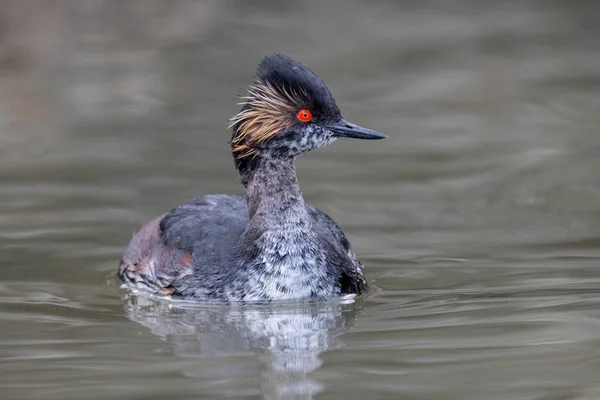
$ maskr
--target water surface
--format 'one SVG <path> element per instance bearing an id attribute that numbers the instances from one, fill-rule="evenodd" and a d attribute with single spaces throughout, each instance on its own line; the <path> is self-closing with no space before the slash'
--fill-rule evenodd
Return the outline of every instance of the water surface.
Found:
<path id="1" fill-rule="evenodd" d="M 600 397 L 600 94 L 599 9 L 593 2 L 340 1 L 287 3 L 227 1 L 187 2 L 119 1 L 40 4 L 15 2 L 4 8 L 0 70 L 0 387 L 5 399 L 304 398 L 337 399 L 595 399 Z M 389 134 L 390 140 L 375 142 L 343 141 L 298 160 L 299 179 L 306 200 L 332 216 L 346 231 L 378 292 L 359 301 L 259 306 L 180 306 L 129 296 L 112 279 L 124 247 L 139 226 L 190 197 L 210 193 L 241 193 L 228 149 L 227 119 L 237 112 L 235 97 L 249 81 L 261 55 L 282 51 L 308 64 L 329 83 L 347 120 Z"/>

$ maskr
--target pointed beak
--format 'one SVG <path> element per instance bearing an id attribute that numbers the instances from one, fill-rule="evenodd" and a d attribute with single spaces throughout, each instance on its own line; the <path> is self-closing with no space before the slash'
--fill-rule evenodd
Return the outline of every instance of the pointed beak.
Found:
<path id="1" fill-rule="evenodd" d="M 384 134 L 353 124 L 343 119 L 335 123 L 326 127 L 335 133 L 335 137 L 348 138 L 352 138 L 370 140 L 374 140 L 387 138 L 388 136 Z"/>

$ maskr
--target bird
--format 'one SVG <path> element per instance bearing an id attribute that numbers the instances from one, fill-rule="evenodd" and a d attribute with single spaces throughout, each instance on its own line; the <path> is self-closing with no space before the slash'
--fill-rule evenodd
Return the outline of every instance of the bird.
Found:
<path id="1" fill-rule="evenodd" d="M 359 295 L 369 289 L 363 267 L 342 230 L 327 214 L 305 203 L 298 184 L 294 160 L 302 154 L 327 145 L 339 138 L 350 138 L 372 140 L 387 138 L 384 134 L 351 123 L 344 119 L 329 88 L 321 78 L 305 65 L 285 55 L 273 54 L 264 57 L 258 65 L 254 82 L 242 98 L 241 109 L 230 121 L 232 136 L 230 144 L 239 179 L 245 190 L 245 197 L 222 194 L 212 194 L 192 199 L 148 223 L 134 236 L 124 252 L 118 271 L 124 288 L 174 299 L 225 302 L 266 302 L 290 300 L 321 300 L 349 295 Z"/>

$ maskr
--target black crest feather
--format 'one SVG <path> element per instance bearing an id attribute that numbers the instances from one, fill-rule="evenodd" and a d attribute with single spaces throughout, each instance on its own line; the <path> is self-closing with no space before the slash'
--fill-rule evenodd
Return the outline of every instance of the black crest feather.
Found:
<path id="1" fill-rule="evenodd" d="M 263 58 L 260 63 L 257 69 L 257 78 L 260 83 L 267 84 L 278 90 L 287 91 L 293 94 L 298 95 L 304 100 L 304 106 L 311 111 L 316 118 L 322 121 L 337 120 L 341 117 L 341 115 L 334 98 L 331 92 L 323 80 L 308 67 L 301 63 L 281 54 L 273 54 Z"/>

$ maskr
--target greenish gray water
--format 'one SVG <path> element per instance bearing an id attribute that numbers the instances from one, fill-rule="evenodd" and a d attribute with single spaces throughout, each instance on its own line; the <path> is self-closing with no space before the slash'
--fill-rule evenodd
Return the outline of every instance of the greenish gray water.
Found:
<path id="1" fill-rule="evenodd" d="M 592 2 L 548 1 L 434 1 L 171 2 L 145 1 L 5 3 L 0 57 L 0 388 L 5 399 L 302 398 L 339 399 L 594 399 L 600 397 L 600 46 L 599 7 Z M 220 306 L 173 307 L 166 303 L 129 297 L 112 278 L 123 249 L 134 231 L 153 217 L 194 196 L 210 193 L 241 193 L 228 149 L 227 119 L 237 111 L 235 95 L 249 82 L 260 56 L 273 51 L 285 52 L 309 65 L 329 83 L 347 120 L 387 133 L 391 139 L 378 142 L 343 141 L 307 155 L 297 162 L 304 198 L 333 217 L 348 234 L 378 292 L 355 303 L 224 307 Z"/>

